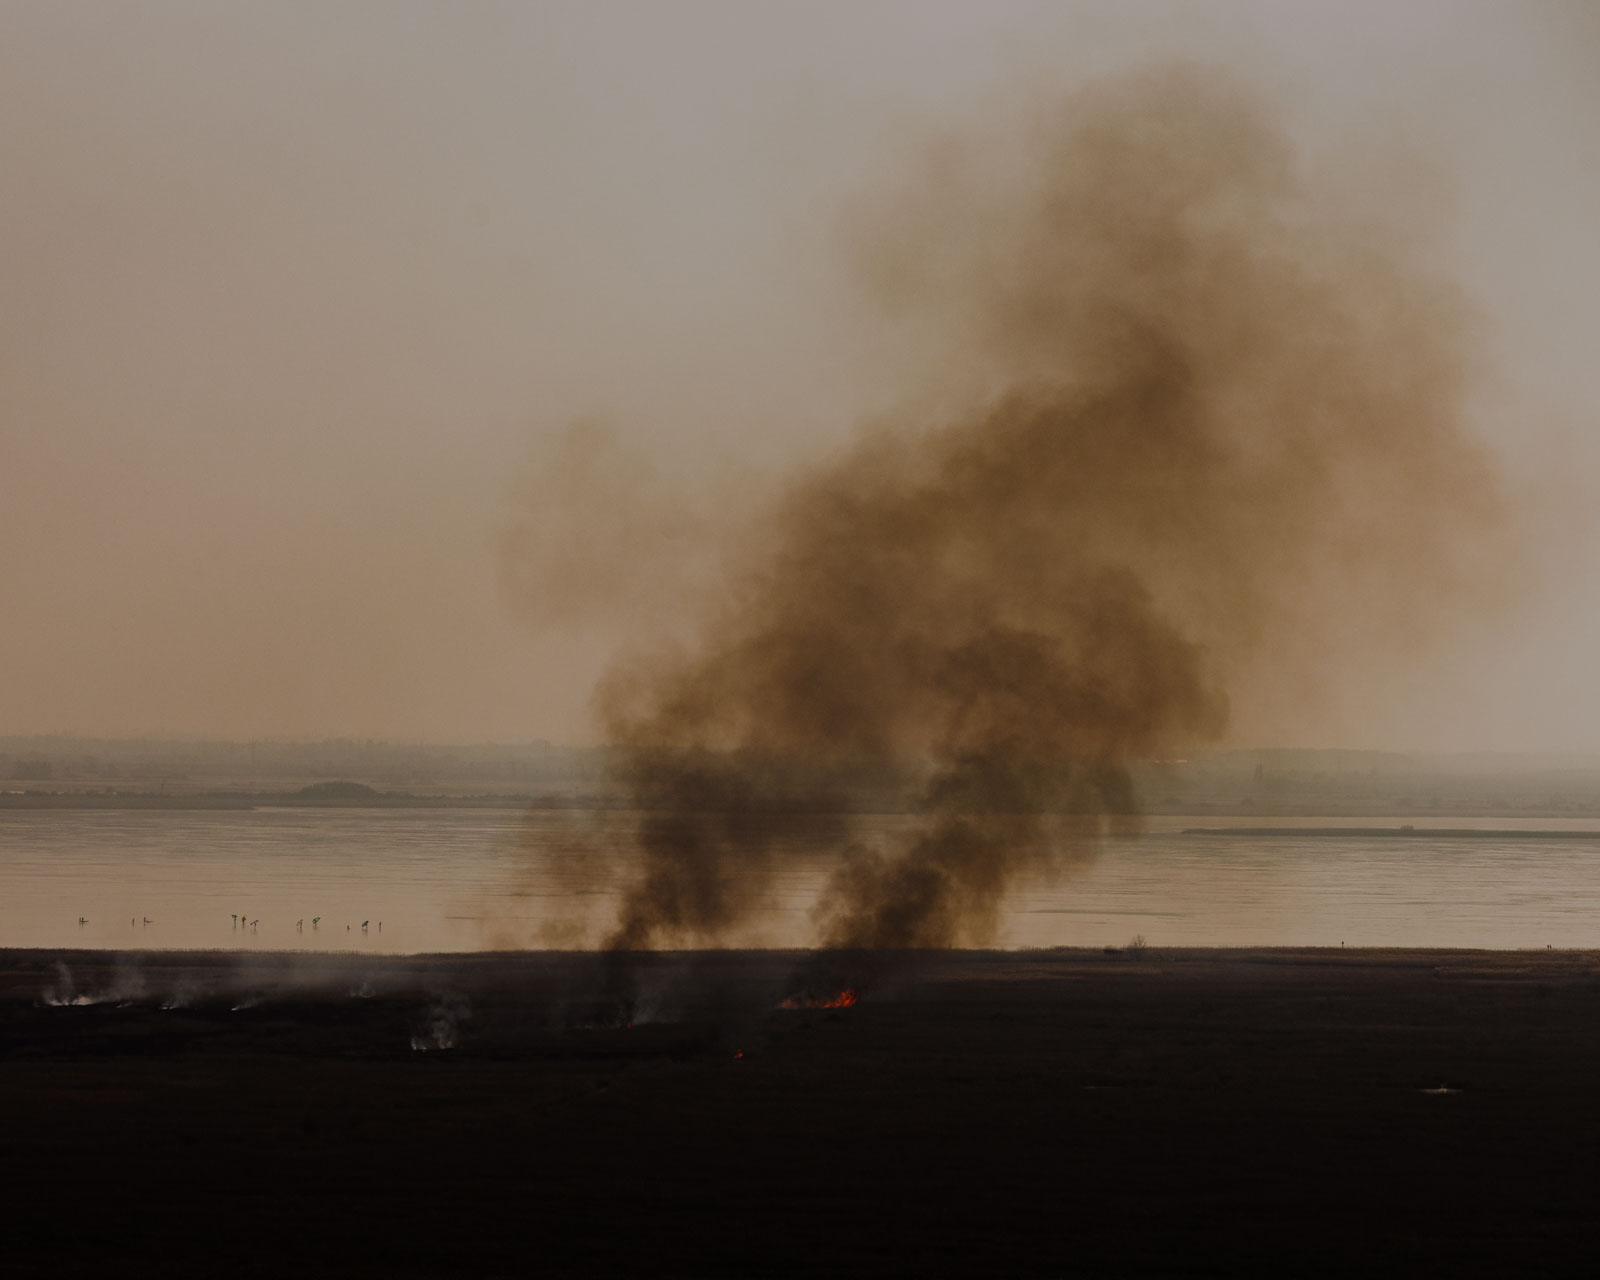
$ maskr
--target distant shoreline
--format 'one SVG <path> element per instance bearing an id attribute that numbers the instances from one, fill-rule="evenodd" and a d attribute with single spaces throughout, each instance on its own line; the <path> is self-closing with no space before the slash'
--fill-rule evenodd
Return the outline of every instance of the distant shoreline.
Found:
<path id="1" fill-rule="evenodd" d="M 0 791 L 0 810 L 197 810 L 248 811 L 265 808 L 366 809 L 425 808 L 608 809 L 620 806 L 616 798 L 587 794 L 485 793 L 449 794 L 419 794 L 406 791 L 380 791 L 369 788 L 332 790 L 321 785 L 292 790 L 224 790 L 200 792 L 168 792 L 104 790 L 50 791 L 39 789 Z"/>
<path id="2" fill-rule="evenodd" d="M 291 792 L 170 794 L 148 793 L 29 792 L 0 794 L 0 810 L 196 810 L 249 811 L 262 808 L 311 808 L 334 809 L 371 808 L 596 808 L 613 807 L 607 803 L 588 796 L 574 799 L 520 795 L 428 795 L 391 794 L 372 799 L 308 799 Z"/>
<path id="3" fill-rule="evenodd" d="M 402 791 L 378 792 L 363 796 L 306 794 L 310 789 L 297 791 L 138 792 L 134 791 L 0 791 L 0 811 L 252 811 L 260 809 L 500 809 L 608 811 L 637 809 L 631 798 L 616 794 L 485 793 L 463 794 L 420 794 Z M 1182 830 L 1186 836 L 1223 836 L 1403 839 L 1432 838 L 1468 839 L 1515 838 L 1600 839 L 1600 829 L 1589 831 L 1448 828 L 1401 826 L 1245 827 L 1193 827 Z M 1300 805 L 1263 806 L 1165 803 L 1147 805 L 1139 811 L 1139 817 L 1291 818 L 1412 818 L 1414 814 L 1360 806 Z M 1600 810 L 1553 806 L 1523 808 L 1462 804 L 1446 811 L 1453 818 L 1600 821 Z M 859 816 L 918 813 L 914 804 L 862 804 L 838 811 Z"/>
<path id="4" fill-rule="evenodd" d="M 1181 834 L 1190 836 L 1305 838 L 1434 839 L 1484 840 L 1495 839 L 1539 839 L 1600 840 L 1600 830 L 1439 828 L 1405 825 L 1398 827 L 1249 827 L 1187 828 Z"/>
<path id="5" fill-rule="evenodd" d="M 545 742 L 456 746 L 332 739 L 323 741 L 114 739 L 0 735 L 0 813 L 22 809 L 237 810 L 271 807 L 495 808 L 620 810 L 636 807 L 624 784 L 623 753 L 613 746 L 567 747 Z M 1198 753 L 1188 758 L 1128 763 L 1129 777 L 1140 813 L 1225 825 L 1234 818 L 1386 824 L 1490 818 L 1600 819 L 1600 755 L 1437 755 L 1345 750 L 1262 749 Z M 927 760 L 909 758 L 886 761 L 849 782 L 834 799 L 842 812 L 915 813 L 927 783 Z"/>

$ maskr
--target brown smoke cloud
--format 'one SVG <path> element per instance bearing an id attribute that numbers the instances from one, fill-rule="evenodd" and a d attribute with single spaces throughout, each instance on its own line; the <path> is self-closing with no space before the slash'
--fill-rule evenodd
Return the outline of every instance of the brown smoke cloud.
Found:
<path id="1" fill-rule="evenodd" d="M 1023 877 L 1050 874 L 1083 850 L 1087 834 L 1136 813 L 1130 764 L 1221 739 L 1242 707 L 1255 725 L 1314 686 L 1330 645 L 1409 646 L 1495 577 L 1488 551 L 1501 516 L 1493 474 L 1462 418 L 1474 348 L 1469 315 L 1452 287 L 1418 266 L 1404 236 L 1340 218 L 1320 195 L 1337 176 L 1311 174 L 1263 105 L 1228 78 L 1194 67 L 1162 67 L 1098 84 L 1041 112 L 1018 146 L 946 145 L 920 178 L 863 210 L 854 240 L 870 286 L 902 313 L 947 380 L 984 389 L 980 407 L 870 428 L 846 452 L 795 478 L 752 529 L 692 645 L 618 662 L 596 696 L 625 784 L 641 811 L 637 872 L 610 944 L 621 949 L 714 942 L 745 918 L 794 839 L 848 848 L 815 914 L 821 943 L 850 948 L 943 947 L 992 941 L 1004 897 Z M 848 814 L 861 790 L 888 784 L 909 767 L 919 775 L 920 833 L 897 850 L 853 846 Z"/>

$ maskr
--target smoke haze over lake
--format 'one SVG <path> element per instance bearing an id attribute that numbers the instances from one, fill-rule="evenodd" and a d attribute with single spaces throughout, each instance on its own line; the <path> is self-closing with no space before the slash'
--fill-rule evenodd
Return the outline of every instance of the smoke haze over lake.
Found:
<path id="1" fill-rule="evenodd" d="M 859 231 L 877 201 L 923 169 L 930 140 L 1016 116 L 1027 103 L 1173 57 L 1220 66 L 1254 90 L 1312 168 L 1339 174 L 1340 210 L 1456 282 L 1479 321 L 1467 415 L 1493 451 L 1512 496 L 1540 492 L 1529 590 L 1515 615 L 1452 627 L 1426 667 L 1368 662 L 1299 719 L 1253 721 L 1271 742 L 1595 749 L 1600 695 L 1585 675 L 1597 637 L 1594 528 L 1575 517 L 1594 460 L 1597 175 L 1574 162 L 1597 130 L 1594 20 L 1585 5 L 1219 6 L 975 5 L 502 7 L 201 8 L 173 3 L 83 12 L 24 2 L 0 16 L 5 341 L 0 356 L 1 719 L 7 732 L 372 735 L 418 739 L 595 739 L 588 691 L 639 624 L 576 595 L 530 608 L 527 573 L 507 584 L 502 549 L 558 536 L 528 512 L 529 485 L 577 421 L 594 422 L 670 501 L 614 536 L 678 547 L 632 584 L 636 610 L 666 585 L 703 596 L 719 555 L 706 523 L 735 525 L 776 478 L 839 452 L 864 420 L 950 411 L 985 375 L 941 343 L 937 307 L 909 324 L 862 293 Z M 663 604 L 663 633 L 687 626 Z"/>

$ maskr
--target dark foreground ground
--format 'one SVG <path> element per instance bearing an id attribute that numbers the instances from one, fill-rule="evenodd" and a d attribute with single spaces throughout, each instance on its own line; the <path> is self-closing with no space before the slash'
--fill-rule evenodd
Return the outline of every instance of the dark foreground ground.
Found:
<path id="1" fill-rule="evenodd" d="M 620 975 L 590 957 L 533 954 L 393 960 L 0 951 L 1 1272 L 11 1275 L 882 1275 L 1579 1274 L 1600 1258 L 1600 953 L 1342 951 L 982 953 L 902 957 L 890 964 L 774 953 L 639 957 Z M 797 989 L 829 995 L 838 979 L 866 984 L 858 1005 L 834 1010 L 776 1007 Z"/>

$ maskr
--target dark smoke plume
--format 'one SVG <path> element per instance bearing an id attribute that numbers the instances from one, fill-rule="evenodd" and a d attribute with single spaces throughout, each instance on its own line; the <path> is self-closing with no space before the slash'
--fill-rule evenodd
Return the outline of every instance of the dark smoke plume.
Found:
<path id="1" fill-rule="evenodd" d="M 843 455 L 794 480 L 764 520 L 693 649 L 614 668 L 597 699 L 639 809 L 638 872 L 610 945 L 624 949 L 715 942 L 750 911 L 795 835 L 847 849 L 818 909 L 819 941 L 840 948 L 946 947 L 991 941 L 1005 895 L 1024 877 L 1049 874 L 1084 847 L 1085 835 L 1136 812 L 1129 765 L 1221 737 L 1239 695 L 1295 686 L 1300 665 L 1318 661 L 1318 629 L 1356 610 L 1383 644 L 1405 639 L 1466 582 L 1465 547 L 1497 517 L 1489 467 L 1460 420 L 1469 348 L 1460 301 L 1381 232 L 1327 214 L 1284 135 L 1250 95 L 1211 72 L 1170 67 L 1106 83 L 1071 98 L 1032 133 L 1012 173 L 948 157 L 920 189 L 887 202 L 862 240 L 874 285 L 928 330 L 954 335 L 941 356 L 983 370 L 993 389 L 980 409 L 932 424 L 878 425 Z M 848 810 L 863 780 L 890 776 L 908 760 L 923 769 L 921 832 L 896 851 L 851 847 Z"/>

